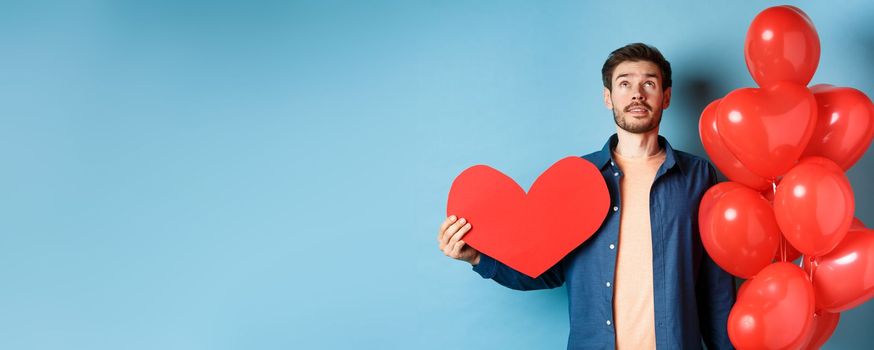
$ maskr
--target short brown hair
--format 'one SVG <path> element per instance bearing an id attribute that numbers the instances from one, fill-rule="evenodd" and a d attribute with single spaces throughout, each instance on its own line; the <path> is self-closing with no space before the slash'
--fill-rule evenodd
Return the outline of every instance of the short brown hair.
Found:
<path id="1" fill-rule="evenodd" d="M 612 75 L 616 67 L 621 63 L 628 61 L 636 62 L 639 61 L 648 61 L 654 63 L 660 68 L 662 75 L 662 87 L 663 91 L 672 86 L 670 63 L 665 59 L 658 49 L 649 45 L 642 43 L 632 43 L 615 50 L 610 53 L 602 68 L 602 77 L 605 88 L 612 91 Z"/>

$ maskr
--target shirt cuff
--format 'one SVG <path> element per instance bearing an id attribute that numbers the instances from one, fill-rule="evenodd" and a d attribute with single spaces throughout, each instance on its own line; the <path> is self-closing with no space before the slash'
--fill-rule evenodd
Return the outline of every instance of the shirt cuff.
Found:
<path id="1" fill-rule="evenodd" d="M 479 274 L 485 279 L 489 279 L 493 278 L 496 272 L 497 264 L 496 260 L 480 252 L 480 262 L 475 266 L 473 266 L 473 270 Z"/>

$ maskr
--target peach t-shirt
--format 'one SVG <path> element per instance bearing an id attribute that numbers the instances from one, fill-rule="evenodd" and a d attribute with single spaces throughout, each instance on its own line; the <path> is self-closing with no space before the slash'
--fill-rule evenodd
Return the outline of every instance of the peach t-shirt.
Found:
<path id="1" fill-rule="evenodd" d="M 621 209 L 618 251 L 614 284 L 614 301 L 613 306 L 617 349 L 655 349 L 655 341 L 652 243 L 650 215 L 650 192 L 656 173 L 667 156 L 663 148 L 657 155 L 640 158 L 628 158 L 620 156 L 614 151 L 613 156 L 623 174 L 620 181 Z"/>

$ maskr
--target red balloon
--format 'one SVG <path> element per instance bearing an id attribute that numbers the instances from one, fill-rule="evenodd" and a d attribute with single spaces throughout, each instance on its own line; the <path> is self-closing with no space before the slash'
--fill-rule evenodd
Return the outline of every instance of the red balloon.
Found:
<path id="1" fill-rule="evenodd" d="M 804 12 L 794 6 L 775 6 L 767 9 L 758 14 L 752 22 L 747 32 L 744 49 L 746 64 L 751 75 L 759 86 L 764 87 L 783 81 L 787 81 L 806 86 L 813 76 L 819 63 L 820 51 L 819 37 L 811 20 Z"/>
<path id="2" fill-rule="evenodd" d="M 775 195 L 774 212 L 780 228 L 787 240 L 797 249 L 806 255 L 819 256 L 826 254 L 840 243 L 850 226 L 855 208 L 853 191 L 845 174 L 833 161 L 820 157 L 810 157 L 804 159 L 783 177 Z"/>
<path id="3" fill-rule="evenodd" d="M 865 94 L 858 90 L 846 87 L 836 87 L 822 84 L 814 86 L 810 89 L 814 94 L 818 107 L 817 121 L 814 133 L 803 154 L 805 156 L 822 156 L 832 160 L 845 170 L 849 168 L 858 161 L 866 151 L 874 137 L 874 106 L 871 101 Z"/>
<path id="4" fill-rule="evenodd" d="M 808 343 L 804 348 L 806 350 L 818 350 L 830 337 L 832 335 L 838 324 L 840 319 L 840 313 L 830 313 L 821 311 L 814 314 L 813 321 L 814 324 L 811 338 Z"/>
<path id="5" fill-rule="evenodd" d="M 808 144 L 816 124 L 816 100 L 813 95 L 806 87 L 791 83 L 777 83 L 765 89 L 745 88 L 735 90 L 724 97 L 717 107 L 717 125 L 719 134 L 727 149 L 748 169 L 753 173 L 767 179 L 774 179 L 786 173 L 796 162 Z"/>
<path id="6" fill-rule="evenodd" d="M 721 198 L 725 194 L 736 189 L 744 188 L 744 186 L 738 183 L 728 181 L 719 183 L 711 187 L 705 194 L 699 204 L 699 226 L 705 226 L 704 223 L 706 219 L 709 223 L 709 213 L 715 203 L 715 199 Z M 712 198 L 705 201 L 704 199 L 708 197 L 708 193 Z"/>
<path id="7" fill-rule="evenodd" d="M 780 233 L 770 204 L 756 191 L 732 182 L 724 182 L 711 187 L 702 198 L 699 210 L 699 224 L 702 243 L 710 257 L 727 272 L 742 278 L 749 278 L 756 275 L 760 270 L 771 263 L 779 243 Z"/>
<path id="8" fill-rule="evenodd" d="M 841 312 L 855 307 L 862 304 L 874 296 L 874 229 L 849 231 L 845 238 L 834 250 L 823 256 L 815 258 L 813 276 L 813 284 L 816 294 L 816 300 L 817 308 L 834 313 Z M 805 257 L 805 269 L 809 271 L 811 267 L 810 257 Z"/>
<path id="9" fill-rule="evenodd" d="M 798 349 L 807 343 L 813 330 L 814 298 L 814 291 L 804 272 L 798 267 L 790 263 L 781 262 L 769 265 L 754 278 L 747 282 L 731 311 L 728 320 L 728 334 L 733 345 L 738 349 Z"/>
<path id="10" fill-rule="evenodd" d="M 770 182 L 763 178 L 750 172 L 724 145 L 718 131 L 716 113 L 720 100 L 718 99 L 709 104 L 702 113 L 699 122 L 699 133 L 704 148 L 711 160 L 719 169 L 724 174 L 732 181 L 740 183 L 754 189 L 762 190 L 771 187 Z"/>

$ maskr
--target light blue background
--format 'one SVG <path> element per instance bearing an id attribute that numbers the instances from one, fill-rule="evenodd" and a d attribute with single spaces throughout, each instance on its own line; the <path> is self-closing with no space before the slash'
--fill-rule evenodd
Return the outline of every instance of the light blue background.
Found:
<path id="1" fill-rule="evenodd" d="M 610 50 L 638 40 L 658 46 L 674 66 L 674 102 L 663 118 L 662 132 L 677 148 L 704 155 L 697 133 L 698 114 L 708 102 L 736 88 L 754 85 L 744 66 L 742 47 L 747 25 L 758 12 L 776 2 L 737 5 L 726 2 L 356 1 L 240 2 L 208 1 L 2 1 L 0 11 L 0 349 L 559 349 L 565 346 L 568 329 L 565 289 L 525 293 L 508 290 L 473 273 L 468 265 L 442 256 L 435 239 L 451 180 L 466 167 L 483 162 L 500 169 L 527 189 L 539 173 L 562 156 L 584 154 L 599 148 L 615 128 L 609 112 L 602 106 L 600 68 Z M 822 41 L 821 63 L 813 82 L 850 86 L 874 95 L 874 4 L 858 1 L 800 3 L 816 25 Z M 874 303 L 845 313 L 828 349 L 867 348 L 873 341 Z M 856 193 L 857 217 L 874 224 L 873 157 L 870 151 L 848 174 Z"/>

